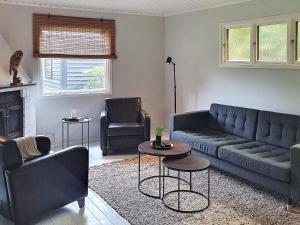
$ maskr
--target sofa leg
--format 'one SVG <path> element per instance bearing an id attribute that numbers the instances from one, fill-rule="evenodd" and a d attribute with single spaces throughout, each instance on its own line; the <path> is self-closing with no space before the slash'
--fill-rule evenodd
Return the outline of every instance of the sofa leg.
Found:
<path id="1" fill-rule="evenodd" d="M 85 205 L 85 198 L 82 198 L 77 201 L 79 208 L 83 208 Z"/>
<path id="2" fill-rule="evenodd" d="M 293 207 L 293 203 L 292 199 L 288 198 L 287 205 L 287 209 L 286 207 L 287 211 L 291 211 Z"/>
<path id="3" fill-rule="evenodd" d="M 102 156 L 107 156 L 108 154 L 108 150 L 102 150 Z"/>

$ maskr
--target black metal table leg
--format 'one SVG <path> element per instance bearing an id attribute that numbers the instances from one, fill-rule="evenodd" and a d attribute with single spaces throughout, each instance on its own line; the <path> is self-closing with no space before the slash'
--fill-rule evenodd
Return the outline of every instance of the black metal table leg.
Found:
<path id="1" fill-rule="evenodd" d="M 69 144 L 69 123 L 67 123 L 67 147 L 71 146 Z"/>
<path id="2" fill-rule="evenodd" d="M 82 142 L 82 146 L 84 146 L 84 136 L 83 138 L 84 131 L 84 125 L 82 122 L 81 126 L 82 130 L 81 128 L 81 136 Z"/>
<path id="3" fill-rule="evenodd" d="M 192 191 L 192 172 L 190 172 L 190 191 Z"/>
<path id="4" fill-rule="evenodd" d="M 163 165 L 163 194 L 162 198 L 164 195 L 164 193 L 165 189 L 164 191 L 165 181 L 165 168 Z"/>
<path id="5" fill-rule="evenodd" d="M 159 158 L 159 198 L 161 198 L 161 157 L 157 157 Z"/>
<path id="6" fill-rule="evenodd" d="M 207 195 L 208 199 L 208 208 L 210 204 L 210 168 L 206 169 L 208 170 L 208 197 Z"/>
<path id="7" fill-rule="evenodd" d="M 138 167 L 138 185 L 140 185 L 140 163 L 141 159 L 140 158 L 141 156 L 140 155 L 142 154 L 138 153 L 139 160 Z"/>
<path id="8" fill-rule="evenodd" d="M 64 124 L 62 121 L 62 149 L 64 149 Z"/>
<path id="9" fill-rule="evenodd" d="M 87 124 L 88 128 L 87 136 L 88 134 L 88 149 L 89 151 L 90 141 L 90 123 L 88 120 Z"/>
<path id="10" fill-rule="evenodd" d="M 180 171 L 178 171 L 178 193 L 177 191 L 178 195 L 178 212 L 180 209 Z"/>

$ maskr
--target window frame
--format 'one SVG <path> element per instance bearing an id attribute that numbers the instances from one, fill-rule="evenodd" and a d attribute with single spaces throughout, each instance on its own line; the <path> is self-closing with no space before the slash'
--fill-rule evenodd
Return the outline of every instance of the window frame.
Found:
<path id="1" fill-rule="evenodd" d="M 298 43 L 298 35 L 300 35 L 300 30 L 298 28 L 298 24 L 300 24 L 300 14 L 299 17 L 294 18 L 293 23 L 294 21 L 294 27 L 293 25 L 294 32 L 293 30 L 294 43 L 292 43 L 294 46 L 293 55 L 293 59 L 296 65 L 300 66 L 300 58 L 298 61 L 298 56 L 300 56 L 300 50 L 298 53 L 298 45 L 300 46 L 300 42 Z"/>
<path id="2" fill-rule="evenodd" d="M 74 97 L 78 96 L 105 95 L 112 95 L 112 59 L 98 59 L 99 60 L 106 60 L 106 68 L 107 74 L 106 72 L 107 77 L 105 80 L 105 84 L 107 88 L 105 90 L 93 89 L 69 90 L 71 91 L 66 90 L 54 92 L 44 92 L 44 87 L 43 89 L 44 83 L 44 77 L 42 73 L 42 62 L 41 62 L 43 58 L 39 58 L 38 62 L 39 72 L 39 97 L 42 98 L 55 97 L 70 96 L 70 97 L 74 96 Z M 76 58 L 69 58 L 71 59 L 69 60 L 74 59 L 79 60 Z M 64 58 L 57 58 L 60 59 L 66 59 Z M 81 59 L 84 60 L 88 60 L 86 59 Z M 93 59 L 96 60 L 98 60 L 97 59 Z"/>
<path id="3" fill-rule="evenodd" d="M 246 23 L 245 24 L 241 23 L 242 24 L 233 24 L 229 26 L 224 27 L 223 30 L 224 34 L 222 40 L 222 45 L 223 51 L 222 56 L 224 61 L 223 62 L 229 65 L 247 64 L 251 64 L 253 51 L 252 53 L 252 49 L 250 46 L 250 57 L 249 61 L 231 61 L 227 60 L 228 58 L 228 47 L 229 49 L 228 42 L 228 32 L 230 29 L 243 28 L 249 27 L 250 29 L 250 44 L 252 40 L 252 30 L 250 24 Z"/>
<path id="4" fill-rule="evenodd" d="M 296 39 L 297 37 L 296 31 L 297 21 L 300 21 L 300 14 L 289 14 L 287 15 L 282 15 L 242 21 L 227 23 L 221 23 L 220 26 L 219 63 L 219 67 L 240 68 L 262 68 L 295 69 L 300 69 L 300 61 L 296 61 L 297 43 Z M 287 24 L 287 62 L 265 61 L 258 61 L 257 50 L 258 33 L 257 31 L 259 26 L 269 25 L 276 24 L 283 24 L 283 23 Z M 246 26 L 250 26 L 251 32 L 250 43 L 250 55 L 251 57 L 250 62 L 237 61 L 233 62 L 227 61 L 225 55 L 227 50 L 224 46 L 229 45 L 226 41 L 226 30 L 235 27 L 242 26 Z"/>

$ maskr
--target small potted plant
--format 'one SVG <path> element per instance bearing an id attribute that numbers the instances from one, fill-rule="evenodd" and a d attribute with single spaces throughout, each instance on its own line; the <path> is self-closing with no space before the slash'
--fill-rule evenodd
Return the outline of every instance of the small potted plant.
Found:
<path id="1" fill-rule="evenodd" d="M 157 126 L 154 131 L 154 132 L 156 136 L 155 144 L 158 146 L 161 146 L 162 134 L 164 130 L 165 129 L 161 126 Z"/>

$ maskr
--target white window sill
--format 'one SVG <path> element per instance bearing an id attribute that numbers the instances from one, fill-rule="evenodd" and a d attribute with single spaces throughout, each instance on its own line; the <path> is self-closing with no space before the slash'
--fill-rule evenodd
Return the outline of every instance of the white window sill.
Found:
<path id="1" fill-rule="evenodd" d="M 221 63 L 220 62 L 219 67 L 224 68 L 245 68 L 264 69 L 292 69 L 292 70 L 296 69 L 300 69 L 300 65 L 299 63 L 295 64 L 279 63 L 257 63 L 253 64 L 249 63 Z"/>
<path id="2" fill-rule="evenodd" d="M 71 91 L 69 92 L 60 92 L 54 93 L 56 92 L 50 93 L 44 93 L 40 95 L 40 98 L 52 98 L 69 97 L 87 96 L 105 96 L 112 95 L 112 92 L 110 91 Z"/>

